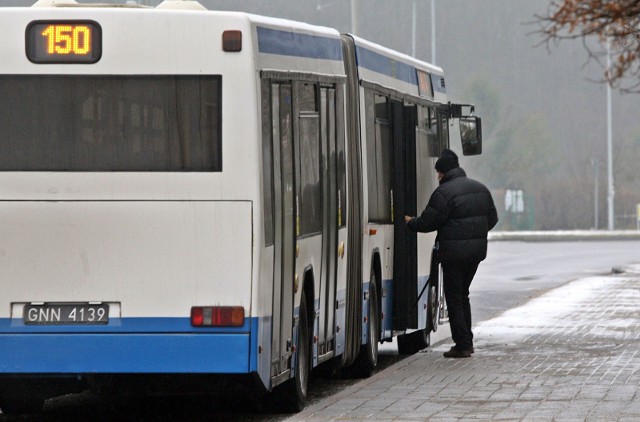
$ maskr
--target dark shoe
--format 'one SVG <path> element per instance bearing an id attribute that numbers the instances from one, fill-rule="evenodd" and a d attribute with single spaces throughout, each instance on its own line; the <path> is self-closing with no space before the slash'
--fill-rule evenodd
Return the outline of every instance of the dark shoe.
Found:
<path id="1" fill-rule="evenodd" d="M 474 354 L 475 352 L 473 345 L 470 350 L 471 354 Z M 459 350 L 461 349 L 457 349 L 456 346 L 452 346 L 450 350 Z"/>
<path id="2" fill-rule="evenodd" d="M 454 348 L 450 348 L 452 349 L 448 351 L 443 353 L 444 358 L 466 358 L 471 357 L 472 351 L 468 350 L 458 350 Z"/>

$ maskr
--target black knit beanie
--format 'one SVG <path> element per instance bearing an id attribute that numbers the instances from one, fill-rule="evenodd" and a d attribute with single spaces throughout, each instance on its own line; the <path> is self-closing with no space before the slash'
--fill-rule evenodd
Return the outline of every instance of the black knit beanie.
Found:
<path id="1" fill-rule="evenodd" d="M 436 161 L 435 168 L 438 171 L 444 174 L 453 169 L 459 167 L 458 156 L 454 152 L 449 149 L 444 149 L 441 154 L 440 158 Z"/>

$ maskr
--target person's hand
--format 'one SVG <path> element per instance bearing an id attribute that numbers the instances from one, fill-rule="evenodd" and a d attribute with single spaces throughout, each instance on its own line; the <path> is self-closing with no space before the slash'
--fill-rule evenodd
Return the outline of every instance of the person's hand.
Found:
<path id="1" fill-rule="evenodd" d="M 413 219 L 413 217 L 405 215 L 404 219 L 407 224 Z"/>

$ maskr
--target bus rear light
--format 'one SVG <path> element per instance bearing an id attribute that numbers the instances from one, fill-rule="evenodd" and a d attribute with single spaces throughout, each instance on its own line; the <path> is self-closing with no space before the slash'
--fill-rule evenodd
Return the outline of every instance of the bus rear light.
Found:
<path id="1" fill-rule="evenodd" d="M 238 52 L 242 50 L 242 32 L 238 30 L 225 30 L 222 35 L 222 41 L 223 51 L 228 52 Z"/>
<path id="2" fill-rule="evenodd" d="M 215 306 L 211 307 L 191 307 L 191 324 L 195 327 L 239 327 L 244 325 L 244 308 L 240 306 Z"/>

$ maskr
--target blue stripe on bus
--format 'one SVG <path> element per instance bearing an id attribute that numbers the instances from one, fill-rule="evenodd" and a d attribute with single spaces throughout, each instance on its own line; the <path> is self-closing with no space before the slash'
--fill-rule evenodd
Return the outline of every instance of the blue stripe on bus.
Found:
<path id="1" fill-rule="evenodd" d="M 257 26 L 258 47 L 259 53 L 275 54 L 279 55 L 341 61 L 343 60 L 340 39 L 280 30 Z M 362 67 L 413 85 L 418 85 L 416 70 L 414 66 L 393 59 L 374 51 L 361 46 L 356 46 L 356 57 L 358 66 Z M 432 82 L 436 91 L 445 93 L 446 89 L 440 85 L 441 76 L 432 74 Z"/>
<path id="2" fill-rule="evenodd" d="M 356 46 L 357 65 L 373 71 L 417 86 L 417 77 L 415 67 L 399 61 L 395 60 L 376 52 L 360 46 Z"/>
<path id="3" fill-rule="evenodd" d="M 335 38 L 272 29 L 258 26 L 257 28 L 258 44 L 258 49 L 260 53 L 274 54 L 301 57 L 342 61 L 342 52 L 340 40 Z"/>
<path id="4" fill-rule="evenodd" d="M 118 333 L 92 334 L 88 333 L 64 334 L 57 333 L 47 334 L 40 333 L 0 334 L 0 373 L 39 373 L 62 374 L 99 373 L 195 373 L 244 374 L 257 370 L 257 363 L 252 361 L 257 359 L 256 344 L 257 318 L 251 320 L 252 333 L 235 334 L 179 333 L 152 334 L 148 333 Z"/>

